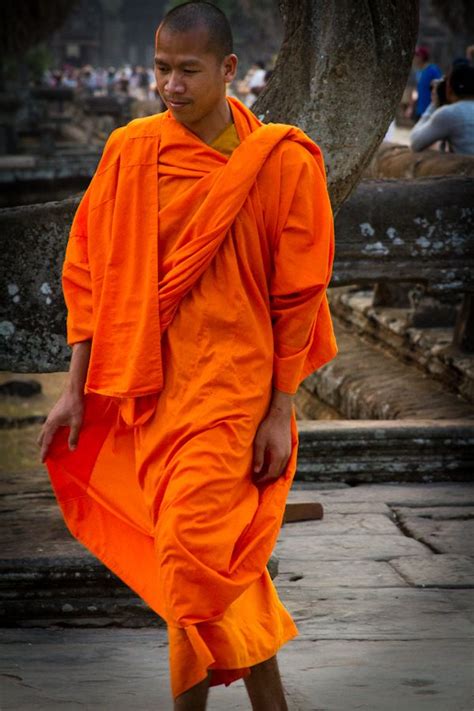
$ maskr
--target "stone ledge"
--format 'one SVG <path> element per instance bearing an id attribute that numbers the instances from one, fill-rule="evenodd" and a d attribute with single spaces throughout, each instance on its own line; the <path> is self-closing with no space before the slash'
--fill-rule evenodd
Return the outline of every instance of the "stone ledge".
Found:
<path id="1" fill-rule="evenodd" d="M 299 435 L 298 480 L 325 481 L 333 479 L 350 483 L 396 481 L 441 481 L 445 480 L 470 481 L 474 470 L 474 419 L 432 420 L 405 419 L 401 420 L 343 420 L 319 421 L 299 420 L 298 425 Z"/>
<path id="2" fill-rule="evenodd" d="M 369 343 L 357 334 L 354 327 L 334 318 L 334 324 L 339 350 L 337 356 L 304 380 L 295 399 L 298 405 L 300 390 L 305 390 L 343 414 L 344 418 L 357 420 L 374 419 L 454 419 L 465 418 L 474 420 L 474 405 L 446 386 L 423 373 L 418 366 L 412 363 L 403 363 L 374 343 Z"/>
<path id="3" fill-rule="evenodd" d="M 410 309 L 372 305 L 372 290 L 363 290 L 350 288 L 331 289 L 329 293 L 331 310 L 333 314 L 355 328 L 358 335 L 370 343 L 377 343 L 385 347 L 400 360 L 415 364 L 422 370 L 460 394 L 472 403 L 474 399 L 474 354 L 467 353 L 452 345 L 453 327 L 431 328 L 417 328 L 410 324 L 411 313 Z"/>

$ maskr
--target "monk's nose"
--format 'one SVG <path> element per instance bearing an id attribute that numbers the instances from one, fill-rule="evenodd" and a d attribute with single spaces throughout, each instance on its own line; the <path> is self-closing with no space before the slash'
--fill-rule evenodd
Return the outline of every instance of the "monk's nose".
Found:
<path id="1" fill-rule="evenodd" d="M 176 94 L 183 93 L 185 89 L 184 88 L 183 83 L 179 76 L 173 73 L 172 72 L 165 86 L 165 90 L 168 94 L 172 95 Z"/>

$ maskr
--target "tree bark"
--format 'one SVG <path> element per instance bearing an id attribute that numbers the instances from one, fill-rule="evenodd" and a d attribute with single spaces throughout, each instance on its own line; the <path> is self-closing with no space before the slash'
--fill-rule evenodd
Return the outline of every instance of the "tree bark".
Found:
<path id="1" fill-rule="evenodd" d="M 252 108 L 262 121 L 290 123 L 299 126 L 321 147 L 325 158 L 332 204 L 335 212 L 354 188 L 385 134 L 393 118 L 408 77 L 418 30 L 418 0 L 361 0 L 356 3 L 349 0 L 327 0 L 321 3 L 310 0 L 279 0 L 285 27 L 285 35 L 271 80 Z"/>

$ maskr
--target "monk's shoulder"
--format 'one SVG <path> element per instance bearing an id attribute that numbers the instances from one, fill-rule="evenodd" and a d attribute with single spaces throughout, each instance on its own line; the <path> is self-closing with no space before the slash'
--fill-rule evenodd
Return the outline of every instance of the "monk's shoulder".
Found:
<path id="1" fill-rule="evenodd" d="M 120 155 L 125 135 L 125 126 L 116 128 L 112 131 L 107 140 L 97 169 L 97 176 L 105 172 L 119 160 Z"/>
<path id="2" fill-rule="evenodd" d="M 144 138 L 146 137 L 159 135 L 162 120 L 165 116 L 166 112 L 162 112 L 154 115 L 134 119 L 126 125 L 126 137 L 130 139 Z"/>
<path id="3" fill-rule="evenodd" d="M 283 170 L 287 170 L 305 165 L 312 166 L 315 160 L 318 160 L 322 153 L 318 144 L 311 139 L 302 131 L 296 127 L 292 126 L 292 130 L 288 137 L 283 138 L 277 145 L 273 151 L 273 155 Z"/>
<path id="4" fill-rule="evenodd" d="M 117 166 L 123 153 L 128 151 L 127 146 L 131 146 L 130 140 L 136 145 L 136 139 L 144 138 L 158 135 L 160 128 L 162 114 L 157 114 L 141 118 L 134 119 L 124 126 L 119 127 L 112 131 L 107 140 L 97 170 L 97 175 L 99 176 L 108 171 L 112 166 Z"/>

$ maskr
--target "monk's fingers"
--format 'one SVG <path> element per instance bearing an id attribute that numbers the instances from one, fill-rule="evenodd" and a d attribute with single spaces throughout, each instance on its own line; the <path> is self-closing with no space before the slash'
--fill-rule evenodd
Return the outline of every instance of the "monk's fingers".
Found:
<path id="1" fill-rule="evenodd" d="M 257 434 L 254 442 L 253 461 L 253 471 L 256 473 L 260 472 L 263 466 L 265 455 L 265 441 L 263 437 Z"/>
<path id="2" fill-rule="evenodd" d="M 50 423 L 47 427 L 45 426 L 43 433 L 41 444 L 41 449 L 40 453 L 41 461 L 44 462 L 50 445 L 54 436 L 56 430 L 58 426 Z"/>
<path id="3" fill-rule="evenodd" d="M 70 431 L 68 439 L 68 445 L 70 450 L 74 450 L 77 446 L 79 437 L 80 430 L 82 422 L 82 418 L 76 417 L 71 420 Z"/>
<path id="4" fill-rule="evenodd" d="M 269 461 L 270 463 L 268 467 L 265 475 L 265 479 L 276 479 L 284 475 L 287 469 L 288 464 L 290 456 L 285 450 L 279 450 L 273 453 L 270 453 Z"/>
<path id="5" fill-rule="evenodd" d="M 276 454 L 270 451 L 269 456 L 269 461 L 266 474 L 265 473 L 266 478 L 272 479 L 274 478 L 278 478 L 281 468 L 281 462 L 280 457 Z"/>
<path id="6" fill-rule="evenodd" d="M 282 476 L 286 471 L 289 461 L 290 457 L 291 456 L 285 453 L 282 458 L 281 460 L 280 467 L 280 476 Z"/>
<path id="7" fill-rule="evenodd" d="M 274 480 L 278 478 L 281 472 L 281 461 L 277 453 L 268 447 L 265 452 L 265 463 L 264 470 L 258 480 L 259 483 Z"/>

